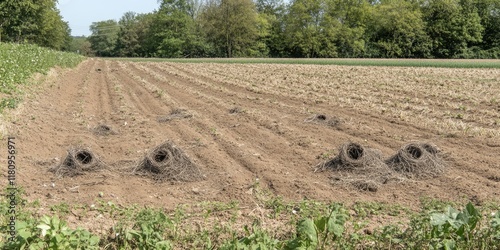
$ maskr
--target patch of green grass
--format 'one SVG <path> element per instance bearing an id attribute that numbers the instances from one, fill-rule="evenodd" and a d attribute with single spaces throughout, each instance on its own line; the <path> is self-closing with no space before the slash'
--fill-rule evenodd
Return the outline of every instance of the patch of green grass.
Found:
<path id="1" fill-rule="evenodd" d="M 250 64 L 248 63 L 257 64 L 265 63 L 268 64 L 303 64 L 326 65 L 366 66 L 379 66 L 402 67 L 429 67 L 452 68 L 500 68 L 500 60 L 480 60 L 476 59 L 472 60 L 462 59 L 382 59 L 340 59 L 336 58 L 332 59 L 309 59 L 287 58 L 213 58 L 179 59 L 157 58 L 113 58 L 110 60 L 115 60 L 139 62 L 165 62 L 188 63 L 201 63 Z"/>
<path id="2" fill-rule="evenodd" d="M 20 200 L 17 213 L 17 236 L 15 242 L 8 242 L 6 226 L 9 219 L 6 211 L 9 200 L 5 195 L 0 197 L 0 249 L 312 249 L 500 249 L 500 245 L 496 244 L 500 239 L 500 207 L 493 201 L 481 206 L 475 206 L 471 203 L 463 205 L 432 199 L 422 199 L 419 211 L 412 211 L 399 205 L 375 202 L 358 202 L 348 206 L 338 203 L 326 203 L 314 200 L 286 201 L 279 197 L 271 197 L 250 210 L 246 205 L 240 206 L 239 202 L 203 202 L 199 204 L 183 204 L 172 210 L 140 206 L 123 206 L 98 198 L 94 206 L 72 205 L 73 209 L 82 209 L 89 213 L 96 213 L 113 222 L 113 226 L 102 234 L 96 234 L 84 228 L 71 229 L 65 221 L 70 209 L 68 204 L 62 203 L 52 206 L 50 216 L 39 214 L 39 204 L 21 199 L 24 194 L 22 190 L 16 194 L 16 199 Z M 262 188 L 257 183 L 253 188 Z"/>

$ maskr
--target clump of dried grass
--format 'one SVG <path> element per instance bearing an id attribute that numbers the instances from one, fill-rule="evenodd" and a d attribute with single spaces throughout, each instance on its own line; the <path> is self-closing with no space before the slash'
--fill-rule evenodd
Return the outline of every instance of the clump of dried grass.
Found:
<path id="1" fill-rule="evenodd" d="M 334 158 L 319 165 L 318 167 L 323 170 L 329 169 L 334 171 L 335 175 L 331 177 L 335 183 L 346 184 L 353 186 L 359 190 L 375 192 L 377 191 L 381 184 L 385 184 L 390 180 L 399 178 L 383 161 L 380 151 L 364 147 L 360 144 L 351 142 L 342 145 L 339 149 L 339 154 Z"/>
<path id="2" fill-rule="evenodd" d="M 170 113 L 169 115 L 160 117 L 156 120 L 161 123 L 162 123 L 170 121 L 176 119 L 181 119 L 190 118 L 194 116 L 187 111 L 188 110 L 182 109 L 173 109 Z"/>
<path id="3" fill-rule="evenodd" d="M 157 146 L 148 152 L 145 156 L 137 165 L 133 170 L 133 173 L 139 175 L 148 176 L 160 182 L 165 181 L 174 181 L 187 182 L 196 181 L 202 179 L 202 175 L 199 169 L 181 149 L 177 147 L 172 143 L 167 141 Z"/>
<path id="4" fill-rule="evenodd" d="M 440 151 L 435 145 L 429 143 L 415 142 L 411 142 L 401 147 L 401 149 L 394 155 L 386 160 L 386 164 L 392 169 L 408 178 L 423 179 L 436 177 L 440 175 L 444 172 L 446 165 L 444 160 L 442 159 Z"/>
<path id="5" fill-rule="evenodd" d="M 96 171 L 101 169 L 105 167 L 105 164 L 101 161 L 97 155 L 92 152 L 90 148 L 86 147 L 76 146 L 69 149 L 67 155 L 63 161 L 58 165 L 48 170 L 60 177 L 70 177 L 80 175 L 86 172 Z"/>

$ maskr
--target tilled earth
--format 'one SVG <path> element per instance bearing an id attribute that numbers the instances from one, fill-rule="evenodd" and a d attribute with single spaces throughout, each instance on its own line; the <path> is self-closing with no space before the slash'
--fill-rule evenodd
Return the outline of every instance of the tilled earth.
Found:
<path id="1" fill-rule="evenodd" d="M 238 201 L 242 204 L 253 204 L 252 188 L 256 184 L 287 200 L 313 199 L 323 201 L 353 202 L 361 200 L 395 203 L 412 207 L 417 206 L 422 196 L 448 200 L 469 199 L 479 202 L 498 199 L 500 191 L 500 153 L 498 104 L 491 99 L 499 92 L 498 82 L 500 77 L 500 70 L 474 70 L 302 65 L 228 64 L 190 64 L 129 62 L 88 59 L 72 70 L 53 70 L 18 110 L 8 115 L 5 122 L 10 134 L 16 137 L 18 174 L 18 183 L 25 189 L 30 200 L 39 199 L 42 204 L 73 203 L 91 205 L 100 194 L 117 204 L 140 204 L 172 208 L 179 204 L 206 201 Z M 332 171 L 315 171 L 315 165 L 336 156 L 339 146 L 347 142 L 355 142 L 380 150 L 386 159 L 409 141 L 433 142 L 445 153 L 448 169 L 438 178 L 387 182 L 374 193 L 332 183 Z M 192 182 L 157 182 L 144 176 L 133 175 L 131 171 L 150 149 L 168 140 L 178 146 L 201 169 L 203 180 Z M 102 161 L 106 168 L 74 177 L 60 177 L 48 171 L 64 160 L 68 150 L 75 146 L 89 147 Z M 468 85 L 490 84 L 489 91 L 471 90 L 471 95 L 485 96 L 491 103 L 460 95 L 461 82 Z M 114 133 L 94 133 L 97 125 L 107 125 Z M 434 85 L 449 88 L 445 91 L 425 87 Z M 180 110 L 189 114 L 167 118 Z M 390 85 L 395 82 L 407 80 L 409 85 Z M 319 114 L 324 115 L 326 122 L 313 118 Z M 403 74 L 412 74 L 415 78 L 401 79 Z M 457 124 L 465 124 L 463 131 Z"/>

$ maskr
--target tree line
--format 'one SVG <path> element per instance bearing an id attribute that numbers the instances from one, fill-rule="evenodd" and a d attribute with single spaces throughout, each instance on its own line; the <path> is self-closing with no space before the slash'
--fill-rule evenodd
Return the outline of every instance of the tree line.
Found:
<path id="1" fill-rule="evenodd" d="M 127 12 L 118 20 L 105 20 L 92 23 L 90 37 L 71 37 L 68 23 L 63 20 L 56 6 L 56 0 L 1 0 L 0 5 L 0 42 L 32 43 L 51 48 L 78 52 L 88 55 L 112 57 L 163 57 L 188 58 L 203 57 L 286 57 L 309 58 L 345 57 L 386 58 L 500 58 L 500 0 L 263 0 L 160 0 L 158 9 L 150 13 L 142 14 Z"/>
<path id="2" fill-rule="evenodd" d="M 45 47 L 52 48 L 58 50 L 70 50 L 72 40 L 71 35 L 71 31 L 67 22 L 63 21 L 62 17 L 56 5 L 57 0 L 0 0 L 0 42 L 33 43 Z"/>
<path id="3" fill-rule="evenodd" d="M 281 0 L 162 0 L 158 9 L 151 13 L 143 14 L 125 13 L 119 21 L 111 20 L 95 22 L 90 27 L 92 34 L 88 39 L 88 50 L 98 56 L 141 57 L 285 57 L 312 58 L 345 57 L 392 58 L 500 58 L 500 0 L 292 0 L 288 2 Z"/>

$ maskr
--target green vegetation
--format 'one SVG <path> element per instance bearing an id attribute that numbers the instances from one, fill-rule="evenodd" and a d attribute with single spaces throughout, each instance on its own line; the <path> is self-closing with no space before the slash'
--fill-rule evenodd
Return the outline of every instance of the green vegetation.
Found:
<path id="1" fill-rule="evenodd" d="M 124 57 L 198 58 L 215 57 L 329 58 L 500 58 L 500 0 L 433 0 L 425 1 L 403 0 L 293 0 L 289 1 L 275 0 L 160 0 L 158 10 L 151 13 L 138 15 L 132 12 L 126 13 L 119 22 L 112 20 L 94 22 L 91 27 L 92 34 L 89 38 L 94 53 L 99 56 Z"/>
<path id="2" fill-rule="evenodd" d="M 56 0 L 40 0 L 36 1 L 28 0 L 4 0 L 0 2 L 0 42 L 33 43 L 46 47 L 58 50 L 67 50 L 71 42 L 69 23 L 63 21 L 58 9 L 56 9 Z"/>
<path id="3" fill-rule="evenodd" d="M 379 249 L 500 249 L 500 245 L 496 244 L 500 239 L 500 212 L 498 204 L 475 206 L 470 202 L 460 209 L 454 209 L 457 205 L 430 199 L 423 199 L 419 210 L 415 211 L 396 205 L 374 202 L 358 202 L 350 206 L 335 203 L 329 204 L 308 200 L 297 202 L 285 202 L 279 197 L 266 196 L 257 184 L 255 194 L 257 199 L 263 199 L 257 207 L 250 212 L 236 202 L 224 203 L 212 202 L 187 205 L 179 205 L 176 209 L 172 210 L 133 206 L 124 207 L 98 197 L 95 204 L 90 206 L 59 204 L 53 207 L 51 214 L 40 215 L 40 203 L 22 200 L 22 191 L 17 195 L 18 205 L 16 215 L 17 236 L 13 242 L 7 241 L 8 237 L 7 224 L 9 220 L 7 213 L 8 201 L 4 195 L 0 201 L 0 248 L 5 249 L 358 249 L 362 248 Z M 81 221 L 86 219 L 94 225 L 92 232 L 102 223 L 109 226 L 100 230 L 101 234 L 90 233 L 88 229 L 71 229 L 63 219 L 76 215 Z M 99 218 L 100 223 L 95 224 L 96 218 Z M 71 214 L 62 212 L 69 210 Z"/>
<path id="4" fill-rule="evenodd" d="M 55 66 L 68 67 L 74 67 L 85 58 L 76 54 L 57 51 L 40 47 L 35 45 L 24 45 L 5 43 L 0 43 L 0 93 L 5 94 L 2 100 L 0 100 L 0 110 L 7 108 L 15 108 L 21 99 L 15 94 L 19 91 L 18 86 L 27 83 L 28 79 L 35 73 L 45 73 L 51 68 Z"/>
<path id="5" fill-rule="evenodd" d="M 490 60 L 473 60 L 461 59 L 451 60 L 429 59 L 308 59 L 264 58 L 197 58 L 183 59 L 161 58 L 113 58 L 113 60 L 123 60 L 141 62 L 168 62 L 191 63 L 232 63 L 245 64 L 249 63 L 282 64 L 306 64 L 329 65 L 369 66 L 382 66 L 405 67 L 432 67 L 455 68 L 500 68 L 500 61 Z"/>

